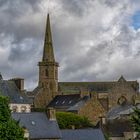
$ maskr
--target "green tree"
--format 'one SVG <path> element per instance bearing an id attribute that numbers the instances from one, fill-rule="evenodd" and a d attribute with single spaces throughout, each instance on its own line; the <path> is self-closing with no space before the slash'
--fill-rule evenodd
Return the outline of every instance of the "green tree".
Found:
<path id="1" fill-rule="evenodd" d="M 74 125 L 75 129 L 81 128 L 92 127 L 94 126 L 90 123 L 90 122 L 86 117 L 82 117 L 73 113 L 65 112 L 57 112 L 56 115 L 57 120 L 60 128 L 63 129 L 71 129 Z"/>
<path id="2" fill-rule="evenodd" d="M 11 114 L 11 112 L 9 108 L 9 99 L 6 97 L 4 97 L 0 95 L 0 140 L 24 140 L 24 133 L 23 128 L 21 128 L 18 123 L 17 121 L 16 123 L 16 121 L 12 119 Z"/>
<path id="3" fill-rule="evenodd" d="M 131 119 L 132 125 L 135 131 L 138 132 L 138 137 L 140 140 L 140 108 L 139 110 L 136 106 L 134 109 L 134 113 L 132 114 Z"/>

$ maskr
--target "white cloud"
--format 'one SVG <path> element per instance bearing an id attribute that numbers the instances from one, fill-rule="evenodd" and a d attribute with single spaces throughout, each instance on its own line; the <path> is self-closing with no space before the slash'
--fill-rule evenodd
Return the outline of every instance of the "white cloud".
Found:
<path id="1" fill-rule="evenodd" d="M 42 54 L 45 25 L 46 16 L 45 12 L 50 11 L 54 44 L 55 53 L 57 61 L 60 63 L 59 80 L 64 81 L 78 81 L 113 80 L 123 74 L 128 79 L 140 79 L 140 69 L 139 65 L 140 59 L 140 30 L 135 30 L 132 26 L 132 17 L 136 11 L 140 10 L 139 6 L 140 2 L 137 0 L 110 0 L 112 1 L 104 0 L 65 0 L 56 1 L 58 0 L 50 1 L 49 11 L 48 8 L 48 1 L 44 0 L 40 1 L 24 0 L 20 2 L 16 0 L 13 2 L 9 1 L 10 4 L 0 4 L 0 35 L 1 33 L 0 40 L 0 53 L 3 58 L 0 62 L 0 68 L 4 77 L 20 76 L 25 77 L 27 88 L 34 88 L 37 83 L 38 73 L 37 63 L 40 59 Z M 19 70 L 18 68 L 21 63 L 23 63 Z M 9 42 L 8 38 L 12 38 Z M 12 70 L 9 73 L 8 69 Z"/>

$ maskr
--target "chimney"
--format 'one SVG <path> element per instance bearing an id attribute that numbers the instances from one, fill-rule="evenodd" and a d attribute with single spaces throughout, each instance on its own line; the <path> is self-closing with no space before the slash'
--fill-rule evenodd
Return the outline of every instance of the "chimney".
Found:
<path id="1" fill-rule="evenodd" d="M 47 115 L 49 120 L 56 120 L 56 112 L 54 108 L 50 107 L 47 109 Z"/>
<path id="2" fill-rule="evenodd" d="M 75 129 L 75 125 L 73 125 L 70 127 L 74 130 Z"/>
<path id="3" fill-rule="evenodd" d="M 24 79 L 20 78 L 12 78 L 14 79 L 10 79 L 10 81 L 14 81 L 17 87 L 20 91 L 24 91 Z"/>
<path id="4" fill-rule="evenodd" d="M 107 122 L 106 117 L 100 117 L 100 125 L 101 129 L 105 124 L 106 126 Z"/>

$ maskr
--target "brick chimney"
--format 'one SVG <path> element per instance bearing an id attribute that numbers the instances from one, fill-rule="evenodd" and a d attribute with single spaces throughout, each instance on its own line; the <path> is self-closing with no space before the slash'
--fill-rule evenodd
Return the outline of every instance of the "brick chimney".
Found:
<path id="1" fill-rule="evenodd" d="M 54 108 L 50 107 L 47 109 L 47 115 L 49 120 L 56 120 L 56 112 Z"/>

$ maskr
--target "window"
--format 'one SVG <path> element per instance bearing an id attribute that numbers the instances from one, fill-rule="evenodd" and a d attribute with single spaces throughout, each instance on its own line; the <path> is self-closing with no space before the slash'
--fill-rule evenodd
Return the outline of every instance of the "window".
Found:
<path id="1" fill-rule="evenodd" d="M 57 68 L 55 71 L 55 78 L 57 78 L 58 77 L 57 72 Z"/>
<path id="2" fill-rule="evenodd" d="M 118 104 L 120 105 L 124 105 L 127 101 L 127 99 L 123 96 L 121 96 L 118 100 Z"/>
<path id="3" fill-rule="evenodd" d="M 46 69 L 45 72 L 45 76 L 48 77 L 49 75 L 48 69 Z"/>
<path id="4" fill-rule="evenodd" d="M 21 106 L 21 112 L 26 112 L 26 106 Z"/>
<path id="5" fill-rule="evenodd" d="M 13 106 L 12 108 L 12 112 L 17 112 L 17 106 Z"/>

